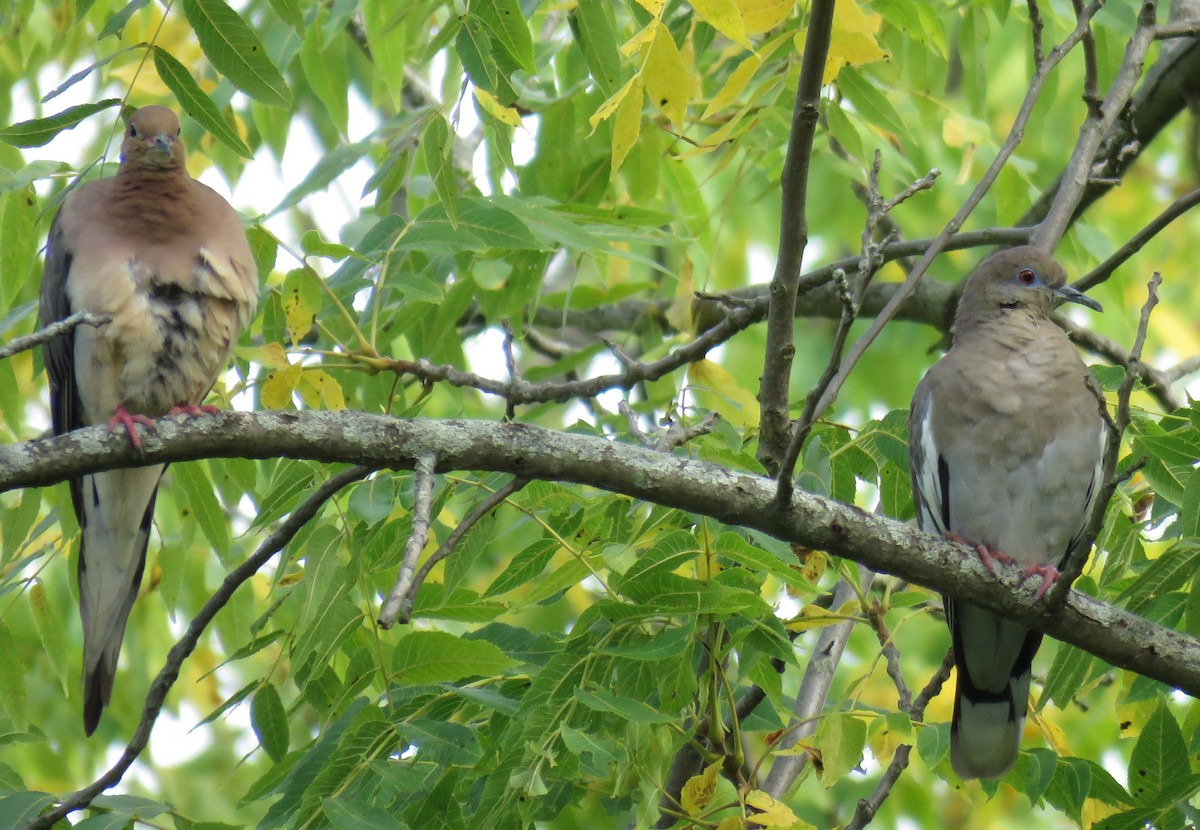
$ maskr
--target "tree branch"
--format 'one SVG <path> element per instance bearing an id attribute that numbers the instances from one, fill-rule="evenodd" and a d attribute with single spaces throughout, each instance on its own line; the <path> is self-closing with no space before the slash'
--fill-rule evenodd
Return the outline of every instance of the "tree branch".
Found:
<path id="1" fill-rule="evenodd" d="M 50 484 L 98 470 L 212 457 L 289 458 L 352 463 L 375 469 L 413 469 L 420 455 L 437 455 L 437 471 L 466 470 L 505 472 L 523 477 L 587 485 L 712 517 L 728 524 L 759 530 L 782 540 L 852 559 L 877 572 L 892 574 L 1043 631 L 1112 663 L 1200 697 L 1200 641 L 1073 590 L 1061 608 L 1051 611 L 1044 602 L 1032 602 L 1034 587 L 1020 584 L 1019 574 L 1002 568 L 993 578 L 969 548 L 806 491 L 797 491 L 783 510 L 772 509 L 775 482 L 762 476 L 602 438 L 560 432 L 526 424 L 463 420 L 408 420 L 349 411 L 335 412 L 226 412 L 200 419 L 173 417 L 159 419 L 157 431 L 144 436 L 141 456 L 124 437 L 99 425 L 59 436 L 0 447 L 0 491 Z"/>
<path id="2" fill-rule="evenodd" d="M 813 142 L 819 114 L 818 103 L 831 37 L 835 0 L 813 0 L 794 107 L 788 147 L 782 174 L 781 215 L 779 250 L 771 285 L 763 372 L 758 397 L 761 409 L 759 459 L 768 471 L 777 471 L 788 437 L 790 372 L 795 350 L 794 329 L 795 308 L 803 256 L 808 237 L 806 197 Z"/>

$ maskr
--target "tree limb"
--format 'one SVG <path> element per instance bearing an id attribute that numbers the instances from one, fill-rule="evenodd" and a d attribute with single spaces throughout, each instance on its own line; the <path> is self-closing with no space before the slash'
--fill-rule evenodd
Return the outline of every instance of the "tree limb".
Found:
<path id="1" fill-rule="evenodd" d="M 796 491 L 788 505 L 774 509 L 775 482 L 762 476 L 596 437 L 561 432 L 526 424 L 463 420 L 406 420 L 351 411 L 335 412 L 227 412 L 200 419 L 160 418 L 157 431 L 143 437 L 142 456 L 125 438 L 102 427 L 89 427 L 61 436 L 0 447 L 0 491 L 49 484 L 104 469 L 214 457 L 287 458 L 360 464 L 371 468 L 413 469 L 420 455 L 432 453 L 438 457 L 438 471 L 465 470 L 505 472 L 527 478 L 584 484 L 708 516 L 725 523 L 758 530 L 777 538 L 851 559 L 877 572 L 892 574 L 1043 631 L 1118 666 L 1140 673 L 1200 698 L 1200 641 L 1078 592 L 1069 592 L 1062 607 L 1052 612 L 1044 602 L 1032 602 L 1034 587 L 1021 585 L 1018 573 L 1003 569 L 993 578 L 968 548 L 883 517 L 804 491 Z"/>

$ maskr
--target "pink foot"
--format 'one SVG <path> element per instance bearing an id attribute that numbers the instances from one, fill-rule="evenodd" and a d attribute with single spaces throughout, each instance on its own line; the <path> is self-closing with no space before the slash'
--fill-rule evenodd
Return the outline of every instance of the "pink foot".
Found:
<path id="1" fill-rule="evenodd" d="M 996 576 L 995 563 L 1010 564 L 1014 561 L 1010 556 L 998 550 L 992 551 L 982 544 L 972 546 L 967 540 L 956 534 L 951 533 L 946 535 L 950 540 L 973 547 L 982 563 L 992 576 Z"/>
<path id="2" fill-rule="evenodd" d="M 153 419 L 139 413 L 129 413 L 121 403 L 108 423 L 108 427 L 111 431 L 119 426 L 125 430 L 134 448 L 141 450 L 141 441 L 136 429 L 136 425 L 141 425 L 152 431 L 156 429 L 156 425 Z"/>
<path id="3" fill-rule="evenodd" d="M 198 417 L 207 414 L 214 415 L 222 412 L 218 407 L 211 405 L 202 405 L 186 404 L 180 403 L 170 409 L 167 415 L 175 415 L 186 414 L 194 417 Z"/>
<path id="4" fill-rule="evenodd" d="M 1041 584 L 1035 594 L 1035 600 L 1040 599 L 1055 583 L 1060 575 L 1058 569 L 1051 565 L 1044 565 L 1030 565 L 1023 573 L 1020 580 L 1022 584 L 1023 582 L 1032 576 L 1040 576 L 1042 580 Z"/>

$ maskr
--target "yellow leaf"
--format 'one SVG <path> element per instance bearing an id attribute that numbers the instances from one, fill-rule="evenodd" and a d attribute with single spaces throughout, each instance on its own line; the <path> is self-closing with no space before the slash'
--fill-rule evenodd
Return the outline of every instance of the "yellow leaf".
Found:
<path id="1" fill-rule="evenodd" d="M 856 601 L 851 601 L 844 604 L 841 608 L 832 610 L 813 605 L 807 605 L 802 608 L 799 617 L 788 622 L 785 626 L 790 630 L 799 632 L 841 623 L 853 618 L 858 608 Z"/>
<path id="2" fill-rule="evenodd" d="M 790 16 L 795 6 L 795 0 L 734 0 L 741 13 L 744 31 L 748 35 L 759 34 L 774 28 Z"/>
<path id="3" fill-rule="evenodd" d="M 747 38 L 741 12 L 735 0 L 690 0 L 691 5 L 701 20 L 708 24 L 731 40 L 751 49 L 751 44 Z"/>
<path id="4" fill-rule="evenodd" d="M 721 821 L 715 830 L 745 830 L 745 821 L 739 816 L 729 816 Z"/>
<path id="5" fill-rule="evenodd" d="M 1042 712 L 1034 715 L 1032 719 L 1040 728 L 1051 748 L 1060 755 L 1066 756 L 1071 755 L 1069 742 L 1065 733 L 1058 724 L 1045 717 L 1045 709 Z"/>
<path id="6" fill-rule="evenodd" d="M 482 108 L 489 114 L 506 125 L 517 127 L 522 123 L 520 114 L 513 108 L 504 105 L 492 94 L 477 87 L 473 87 L 474 96 Z"/>
<path id="7" fill-rule="evenodd" d="M 823 77 L 823 85 L 832 82 L 844 67 L 857 66 L 890 59 L 890 55 L 880 48 L 875 38 L 882 21 L 881 14 L 865 14 L 855 0 L 843 0 L 835 6 L 830 46 Z M 808 29 L 802 29 L 796 36 L 797 47 L 802 49 Z"/>
<path id="8" fill-rule="evenodd" d="M 730 75 L 721 89 L 711 100 L 701 118 L 706 119 L 733 103 L 754 75 L 762 65 L 762 59 L 756 55 L 751 55 L 744 60 Z"/>
<path id="9" fill-rule="evenodd" d="M 671 305 L 667 309 L 664 316 L 676 331 L 683 332 L 691 332 L 693 323 L 692 314 L 692 305 L 694 298 L 694 267 L 690 257 L 685 257 L 682 265 Z"/>
<path id="10" fill-rule="evenodd" d="M 718 773 L 723 764 L 721 759 L 706 767 L 700 775 L 694 776 L 685 783 L 681 790 L 681 803 L 687 815 L 696 815 L 708 805 L 716 791 Z"/>
<path id="11" fill-rule="evenodd" d="M 319 278 L 310 268 L 299 268 L 289 272 L 281 289 L 281 301 L 286 323 L 293 346 L 297 345 L 301 339 L 307 335 L 314 325 L 317 313 L 320 309 L 323 297 Z"/>
<path id="12" fill-rule="evenodd" d="M 802 573 L 803 577 L 814 585 L 820 580 L 828 565 L 829 559 L 827 555 L 820 551 L 809 551 L 801 557 L 803 566 Z"/>
<path id="13" fill-rule="evenodd" d="M 339 383 L 324 370 L 316 369 L 307 369 L 302 374 L 298 389 L 305 404 L 314 409 L 322 409 L 334 411 L 345 409 L 345 401 L 343 392 Z"/>
<path id="14" fill-rule="evenodd" d="M 666 0 L 637 0 L 638 3 L 647 11 L 656 17 L 660 16 L 662 10 L 665 4 Z"/>
<path id="15" fill-rule="evenodd" d="M 1088 797 L 1083 804 L 1082 813 L 1082 825 L 1085 830 L 1089 830 L 1093 826 L 1108 817 L 1123 811 L 1123 808 L 1108 804 L 1098 799 Z"/>
<path id="16" fill-rule="evenodd" d="M 688 375 L 691 385 L 700 388 L 692 390 L 700 397 L 704 399 L 709 408 L 717 412 L 724 418 L 737 426 L 744 427 L 758 425 L 760 411 L 758 403 L 751 391 L 740 384 L 735 377 L 719 365 L 707 360 L 700 360 L 688 367 Z"/>
<path id="17" fill-rule="evenodd" d="M 257 348 L 250 348 L 249 353 L 252 360 L 270 368 L 285 368 L 290 364 L 282 344 L 271 342 Z"/>
<path id="18" fill-rule="evenodd" d="M 661 24 L 657 19 L 651 21 L 618 49 L 622 55 L 628 57 L 642 50 L 642 48 L 653 40 L 657 31 Z"/>
<path id="19" fill-rule="evenodd" d="M 646 89 L 654 103 L 677 128 L 682 128 L 686 113 L 689 93 L 690 80 L 687 67 L 674 41 L 666 27 L 658 23 L 641 72 Z"/>
<path id="20" fill-rule="evenodd" d="M 613 125 L 611 169 L 610 175 L 615 176 L 639 137 L 642 118 L 642 104 L 643 96 L 640 75 L 631 80 L 634 85 L 618 106 Z"/>
<path id="21" fill-rule="evenodd" d="M 625 98 L 636 88 L 639 101 L 641 93 L 641 80 L 639 76 L 634 76 L 604 102 L 589 119 L 593 132 L 599 123 L 612 116 L 617 110 Z"/>
<path id="22" fill-rule="evenodd" d="M 291 408 L 293 404 L 292 397 L 303 370 L 301 365 L 291 365 L 284 369 L 276 370 L 269 373 L 261 389 L 261 396 L 263 404 L 271 409 L 278 409 Z"/>
<path id="23" fill-rule="evenodd" d="M 761 790 L 753 790 L 746 795 L 746 805 L 760 811 L 750 816 L 754 823 L 763 826 L 771 826 L 801 828 L 808 828 L 812 826 L 799 820 L 787 805 Z"/>

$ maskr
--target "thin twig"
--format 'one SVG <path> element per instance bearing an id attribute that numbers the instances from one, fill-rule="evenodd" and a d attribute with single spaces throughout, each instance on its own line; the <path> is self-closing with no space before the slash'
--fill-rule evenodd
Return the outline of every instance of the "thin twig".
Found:
<path id="1" fill-rule="evenodd" d="M 1044 26 L 1037 0 L 1027 0 L 1027 6 L 1031 32 L 1034 66 L 1036 71 L 1044 61 L 1044 49 L 1043 38 Z"/>
<path id="2" fill-rule="evenodd" d="M 1175 200 L 1155 218 L 1136 233 L 1123 245 L 1103 262 L 1073 285 L 1079 290 L 1085 291 L 1107 280 L 1113 272 L 1139 251 L 1144 245 L 1178 218 L 1200 202 L 1200 187 Z"/>
<path id="3" fill-rule="evenodd" d="M 0 359 L 5 359 L 44 344 L 49 341 L 81 325 L 87 325 L 97 327 L 107 324 L 111 321 L 111 317 L 104 315 L 96 315 L 87 311 L 78 311 L 62 320 L 58 321 L 30 334 L 15 338 L 0 349 Z"/>
<path id="4" fill-rule="evenodd" d="M 1035 72 L 1025 97 L 1007 137 L 989 167 L 966 200 L 927 249 L 906 279 L 879 313 L 868 329 L 850 348 L 833 379 L 815 407 L 816 412 L 824 412 L 836 397 L 853 369 L 869 347 L 896 314 L 901 306 L 916 290 L 919 280 L 924 277 L 933 261 L 941 252 L 949 239 L 957 232 L 995 182 L 1004 166 L 1023 138 L 1024 130 L 1049 74 L 1086 33 L 1089 20 L 1101 7 L 1101 2 L 1094 2 L 1085 9 L 1073 31 L 1058 45 L 1052 49 L 1039 69 Z M 776 505 L 782 501 L 777 495 Z"/>
<path id="5" fill-rule="evenodd" d="M 1137 25 L 1127 45 L 1123 61 L 1097 113 L 1089 114 L 1081 127 L 1078 140 L 1062 175 L 1062 183 L 1046 216 L 1038 225 L 1031 238 L 1031 245 L 1050 252 L 1057 246 L 1082 199 L 1103 139 L 1124 111 L 1141 76 L 1144 58 L 1154 39 L 1156 2 L 1147 0 L 1139 12 Z M 1090 31 L 1090 11 L 1095 7 L 1094 3 L 1080 13 L 1076 31 L 1082 26 L 1084 35 Z"/>
<path id="6" fill-rule="evenodd" d="M 432 499 L 437 457 L 431 453 L 421 455 L 417 458 L 414 471 L 414 499 L 410 532 L 395 585 L 385 601 L 378 617 L 378 625 L 385 630 L 391 628 L 401 615 L 405 599 L 410 595 L 418 559 L 428 541 L 431 521 Z"/>
<path id="7" fill-rule="evenodd" d="M 819 716 L 824 707 L 828 692 L 854 624 L 848 621 L 825 627 L 821 630 L 804 673 L 792 707 L 793 713 L 785 735 L 776 745 L 776 749 L 786 749 L 795 745 L 800 739 L 815 734 Z M 791 755 L 778 755 L 761 789 L 777 799 L 789 790 L 809 760 L 807 753 Z M 843 578 L 835 586 L 831 607 L 836 610 L 857 596 L 856 588 Z M 866 585 L 874 574 L 866 569 L 860 569 Z"/>
<path id="8" fill-rule="evenodd" d="M 1084 60 L 1084 80 L 1082 98 L 1087 108 L 1089 118 L 1096 118 L 1100 117 L 1101 100 L 1098 88 L 1098 73 L 1095 37 L 1089 26 L 1088 30 L 1082 42 L 1082 48 Z M 1082 0 L 1071 0 L 1073 9 L 1077 18 L 1082 11 Z"/>
<path id="9" fill-rule="evenodd" d="M 910 712 L 913 702 L 912 693 L 902 675 L 900 663 L 900 655 L 888 630 L 881 605 L 875 602 L 867 610 L 867 619 L 871 624 L 882 650 L 887 674 L 897 689 L 898 699 L 898 707 L 901 711 Z"/>
<path id="10" fill-rule="evenodd" d="M 167 694 L 177 680 L 183 662 L 195 649 L 201 636 L 214 617 L 227 603 L 237 589 L 255 574 L 299 532 L 328 500 L 344 487 L 369 475 L 373 468 L 365 466 L 354 466 L 337 473 L 319 487 L 263 542 L 255 553 L 227 575 L 222 583 L 193 619 L 184 634 L 171 649 L 164 665 L 150 687 L 138 726 L 118 761 L 94 782 L 62 799 L 58 807 L 28 823 L 24 830 L 47 830 L 68 815 L 86 807 L 105 790 L 119 783 L 125 773 L 146 747 Z"/>
<path id="11" fill-rule="evenodd" d="M 788 440 L 790 370 L 795 353 L 794 336 L 795 307 L 803 256 L 808 240 L 806 201 L 813 142 L 819 114 L 818 105 L 833 24 L 835 0 L 814 0 L 811 7 L 799 81 L 794 106 L 788 147 L 782 174 L 781 215 L 779 251 L 771 284 L 763 372 L 759 393 L 761 417 L 758 458 L 769 472 L 777 471 Z"/>
<path id="12" fill-rule="evenodd" d="M 504 318 L 503 323 L 504 339 L 503 343 L 506 368 L 510 384 L 515 384 L 519 379 L 514 349 L 514 335 L 513 330 L 508 320 Z M 515 421 L 515 404 L 512 396 L 506 396 L 505 421 Z"/>
<path id="13" fill-rule="evenodd" d="M 563 403 L 576 398 L 590 398 L 610 389 L 630 389 L 643 382 L 656 380 L 675 370 L 704 357 L 709 351 L 762 318 L 766 308 L 764 300 L 761 307 L 757 303 L 733 310 L 691 342 L 674 350 L 658 360 L 646 363 L 631 360 L 621 373 L 604 375 L 577 381 L 533 383 L 518 377 L 508 381 L 499 381 L 463 371 L 448 365 L 435 365 L 426 360 L 385 359 L 362 355 L 354 356 L 358 360 L 401 375 L 410 374 L 425 383 L 444 381 L 454 386 L 470 388 L 501 397 L 512 405 L 549 402 Z"/>
<path id="14" fill-rule="evenodd" d="M 940 174 L 937 168 L 909 184 L 901 193 L 889 200 L 882 199 L 878 189 L 878 176 L 881 164 L 881 153 L 877 150 L 869 173 L 866 194 L 868 213 L 860 239 L 860 255 L 853 294 L 847 289 L 842 292 L 842 312 L 831 348 L 831 354 L 821 378 L 806 397 L 805 407 L 795 425 L 783 458 L 778 475 L 780 504 L 785 504 L 791 496 L 793 470 L 804 442 L 824 410 L 818 408 L 838 371 L 851 326 L 857 318 L 861 303 L 876 269 L 871 264 L 876 261 L 881 244 L 874 241 L 876 230 L 893 209 L 919 192 L 931 188 Z"/>
<path id="15" fill-rule="evenodd" d="M 1101 357 L 1111 364 L 1128 365 L 1129 355 L 1116 343 L 1109 338 L 1083 326 L 1078 326 L 1065 318 L 1061 323 L 1072 341 L 1085 350 Z M 1140 380 L 1145 384 L 1147 392 L 1153 396 L 1164 410 L 1171 411 L 1184 405 L 1171 388 L 1173 379 L 1170 374 L 1138 360 L 1136 371 Z"/>
<path id="16" fill-rule="evenodd" d="M 461 521 L 416 573 L 401 602 L 398 621 L 406 625 L 410 620 L 416 595 L 433 567 L 453 553 L 464 536 L 476 523 L 509 497 L 523 488 L 529 483 L 529 479 L 514 477 L 509 482 L 486 497 Z"/>
<path id="17" fill-rule="evenodd" d="M 859 800 L 852 820 L 845 826 L 844 830 L 862 830 L 867 827 L 891 792 L 898 779 L 908 765 L 912 748 L 911 744 L 901 744 L 896 750 L 891 761 L 870 797 Z M 938 694 L 949 676 L 954 664 L 952 651 L 948 651 L 939 668 L 917 697 L 909 711 L 910 718 L 915 721 L 922 718 L 929 701 Z"/>
<path id="18" fill-rule="evenodd" d="M 1118 390 L 1116 416 L 1111 423 L 1102 466 L 1099 491 L 1082 540 L 1072 552 L 1047 597 L 1050 607 L 1057 607 L 1064 602 L 1071 585 L 1082 572 L 1090 553 L 1094 541 L 1102 528 L 1108 504 L 1120 480 L 1114 476 L 1119 455 L 1122 437 L 1130 422 L 1130 398 L 1140 374 L 1141 356 L 1145 342 L 1151 313 L 1158 302 L 1158 289 L 1162 281 L 1160 273 L 1154 272 L 1147 285 L 1147 298 L 1142 307 L 1136 336 L 1125 365 L 1125 376 Z"/>
<path id="19" fill-rule="evenodd" d="M 1174 21 L 1157 26 L 1154 35 L 1156 39 L 1168 39 L 1186 37 L 1192 37 L 1200 35 L 1200 20 L 1192 19 Z"/>

